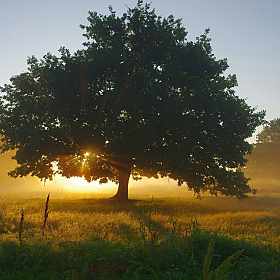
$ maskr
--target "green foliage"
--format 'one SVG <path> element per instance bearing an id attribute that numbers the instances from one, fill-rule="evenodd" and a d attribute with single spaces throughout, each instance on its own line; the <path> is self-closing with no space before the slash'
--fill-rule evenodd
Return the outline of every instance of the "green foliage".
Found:
<path id="1" fill-rule="evenodd" d="M 81 27 L 87 40 L 84 44 L 85 48 L 71 55 L 66 48 L 60 48 L 60 57 L 48 53 L 40 61 L 33 56 L 28 59 L 29 71 L 11 78 L 11 84 L 1 88 L 0 132 L 2 136 L 2 152 L 16 149 L 14 158 L 19 165 L 9 174 L 14 177 L 31 175 L 44 179 L 52 179 L 54 172 L 66 177 L 83 176 L 87 181 L 98 180 L 101 184 L 111 180 L 115 182 L 123 180 L 122 189 L 127 189 L 129 175 L 131 171 L 133 178 L 167 176 L 176 180 L 179 185 L 185 183 L 197 194 L 209 190 L 214 196 L 218 194 L 243 198 L 251 191 L 241 169 L 245 162 L 244 156 L 252 149 L 246 140 L 263 121 L 264 112 L 257 112 L 234 94 L 233 88 L 237 83 L 235 75 L 224 76 L 224 72 L 228 67 L 226 59 L 217 60 L 213 54 L 208 35 L 209 29 L 193 42 L 187 40 L 187 33 L 180 20 L 170 16 L 163 18 L 150 9 L 150 5 L 139 0 L 137 5 L 119 18 L 110 6 L 110 15 L 99 15 L 90 11 L 88 19 L 89 25 Z M 122 172 L 128 176 L 122 176 L 117 171 Z M 127 197 L 127 190 L 121 193 Z"/>
<path id="2" fill-rule="evenodd" d="M 183 234 L 182 231 L 181 225 L 178 224 L 178 215 L 174 216 L 172 214 L 168 220 L 169 222 L 172 226 L 172 236 L 173 240 L 174 238 L 179 236 L 179 237 Z"/>

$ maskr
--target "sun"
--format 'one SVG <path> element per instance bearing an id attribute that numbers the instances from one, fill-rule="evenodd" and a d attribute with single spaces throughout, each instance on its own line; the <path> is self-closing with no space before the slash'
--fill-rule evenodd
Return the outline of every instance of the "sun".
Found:
<path id="1" fill-rule="evenodd" d="M 84 155 L 84 157 L 89 157 L 90 153 L 89 152 L 85 152 Z"/>
<path id="2" fill-rule="evenodd" d="M 52 181 L 49 182 L 55 187 L 62 189 L 66 191 L 77 193 L 89 193 L 96 192 L 101 193 L 104 191 L 108 191 L 109 189 L 116 188 L 116 184 L 112 182 L 105 183 L 100 185 L 98 181 L 87 182 L 84 177 L 77 177 L 65 178 L 59 174 L 55 174 Z M 99 157 L 96 154 L 88 151 L 85 151 L 80 157 L 74 158 L 79 160 L 81 171 L 82 175 L 86 168 L 90 168 L 88 167 L 91 157 Z M 52 162 L 52 167 L 55 172 L 59 171 L 58 170 L 58 162 Z"/>

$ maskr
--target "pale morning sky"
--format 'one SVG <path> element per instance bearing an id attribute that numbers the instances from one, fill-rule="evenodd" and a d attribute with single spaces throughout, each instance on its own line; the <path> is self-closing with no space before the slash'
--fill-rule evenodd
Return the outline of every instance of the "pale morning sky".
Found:
<path id="1" fill-rule="evenodd" d="M 213 52 L 217 58 L 227 58 L 230 67 L 227 73 L 237 74 L 239 85 L 236 89 L 236 95 L 247 99 L 248 104 L 261 110 L 265 109 L 267 113 L 266 119 L 269 120 L 280 117 L 280 92 L 279 88 L 280 74 L 280 0 L 172 0 L 154 0 L 148 2 L 156 11 L 157 15 L 167 16 L 173 14 L 175 18 L 182 18 L 182 21 L 188 32 L 188 39 L 193 40 L 204 32 L 207 27 L 211 28 L 210 37 L 212 41 Z M 81 48 L 85 39 L 82 35 L 83 31 L 79 28 L 79 24 L 87 24 L 88 11 L 96 11 L 102 14 L 108 14 L 108 6 L 111 5 L 120 17 L 129 7 L 134 8 L 138 0 L 50 0 L 46 1 L 36 0 L 16 0 L 12 1 L 0 0 L 1 5 L 0 14 L 0 86 L 9 83 L 9 78 L 13 75 L 19 74 L 27 69 L 26 61 L 28 56 L 35 55 L 38 59 L 48 52 L 58 55 L 57 51 L 61 45 L 69 48 L 72 53 Z"/>

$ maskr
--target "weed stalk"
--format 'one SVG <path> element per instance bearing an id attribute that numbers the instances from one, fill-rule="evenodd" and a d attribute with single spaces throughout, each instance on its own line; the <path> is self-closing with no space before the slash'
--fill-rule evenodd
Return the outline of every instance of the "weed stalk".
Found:
<path id="1" fill-rule="evenodd" d="M 24 210 L 22 209 L 21 217 L 20 221 L 19 230 L 19 237 L 20 251 L 22 250 L 23 238 L 23 230 L 24 214 Z"/>
<path id="2" fill-rule="evenodd" d="M 244 251 L 244 249 L 239 251 L 236 253 L 227 258 L 218 268 L 213 271 L 210 272 L 210 266 L 214 255 L 213 251 L 215 243 L 215 237 L 213 237 L 210 241 L 208 248 L 207 253 L 205 256 L 204 261 L 203 280 L 212 280 L 213 278 L 216 280 L 223 280 L 228 279 L 229 274 L 230 270 L 234 265 L 235 263 Z"/>
<path id="3" fill-rule="evenodd" d="M 45 205 L 44 220 L 42 232 L 42 236 L 44 237 L 46 227 L 49 211 L 48 209 L 49 205 L 50 192 L 47 197 L 46 203 Z"/>
<path id="4" fill-rule="evenodd" d="M 180 223 L 178 226 L 178 215 L 177 213 L 174 217 L 172 214 L 168 220 L 172 225 L 172 238 L 175 239 L 175 237 L 180 237 L 182 234 L 182 229 Z"/>

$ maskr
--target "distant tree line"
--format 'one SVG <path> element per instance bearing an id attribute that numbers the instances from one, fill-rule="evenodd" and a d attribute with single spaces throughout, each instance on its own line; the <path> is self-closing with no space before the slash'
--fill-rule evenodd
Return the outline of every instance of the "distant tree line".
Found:
<path id="1" fill-rule="evenodd" d="M 262 131 L 257 135 L 257 139 L 253 150 L 251 154 L 247 156 L 248 161 L 244 170 L 247 176 L 251 177 L 253 181 L 254 180 L 259 180 L 265 184 L 272 184 L 280 186 L 280 118 L 276 118 L 265 125 Z"/>

